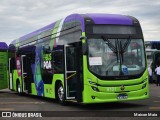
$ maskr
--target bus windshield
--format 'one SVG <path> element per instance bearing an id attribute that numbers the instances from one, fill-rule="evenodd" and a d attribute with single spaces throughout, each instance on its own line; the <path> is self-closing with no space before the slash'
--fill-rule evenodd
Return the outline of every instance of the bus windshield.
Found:
<path id="1" fill-rule="evenodd" d="M 91 38 L 93 39 L 88 39 L 88 52 L 89 68 L 91 72 L 96 74 L 100 76 L 125 76 L 136 75 L 142 73 L 145 69 L 146 65 L 143 41 L 142 39 L 102 39 L 104 38 L 95 39 Z"/>

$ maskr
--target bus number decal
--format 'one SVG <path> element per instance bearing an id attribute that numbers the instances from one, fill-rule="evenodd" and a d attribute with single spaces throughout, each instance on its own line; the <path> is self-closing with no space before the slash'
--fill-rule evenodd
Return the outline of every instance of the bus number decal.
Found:
<path id="1" fill-rule="evenodd" d="M 107 90 L 108 92 L 112 92 L 116 91 L 116 87 L 108 87 Z"/>

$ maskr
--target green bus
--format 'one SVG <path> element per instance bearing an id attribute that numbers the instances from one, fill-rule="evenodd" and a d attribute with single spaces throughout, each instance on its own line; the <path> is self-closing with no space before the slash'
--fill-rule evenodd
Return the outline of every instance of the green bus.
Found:
<path id="1" fill-rule="evenodd" d="M 8 47 L 6 43 L 2 42 L 0 42 L 0 90 L 3 89 L 8 88 L 8 79 L 7 81 L 8 77 L 7 71 L 8 61 L 8 55 L 7 50 L 8 52 Z"/>
<path id="2" fill-rule="evenodd" d="M 71 15 L 33 32 L 23 36 L 11 42 L 9 46 L 9 74 L 10 78 L 9 81 L 10 89 L 17 91 L 20 94 L 24 93 L 34 95 L 56 99 L 62 104 L 68 101 L 87 104 L 92 103 L 101 103 L 117 101 L 136 100 L 145 99 L 149 98 L 148 77 L 147 65 L 145 51 L 143 35 L 139 22 L 136 18 L 129 16 L 113 14 L 71 14 Z"/>
<path id="3" fill-rule="evenodd" d="M 151 66 L 152 68 L 152 78 L 154 83 L 158 82 L 157 81 L 157 76 L 155 70 L 157 66 L 160 66 L 160 50 L 154 49 L 146 49 L 146 53 L 147 57 L 148 67 Z"/>

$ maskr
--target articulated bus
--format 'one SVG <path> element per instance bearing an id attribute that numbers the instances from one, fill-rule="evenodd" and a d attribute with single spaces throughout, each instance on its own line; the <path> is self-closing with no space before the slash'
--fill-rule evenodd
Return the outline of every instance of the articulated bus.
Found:
<path id="1" fill-rule="evenodd" d="M 7 54 L 8 49 L 8 45 L 5 43 L 4 42 L 0 42 L 0 90 L 3 89 L 8 88 L 8 79 L 7 81 L 8 77 L 7 70 L 8 66 L 7 68 L 8 64 L 8 52 Z"/>
<path id="2" fill-rule="evenodd" d="M 20 94 L 24 93 L 34 95 L 56 99 L 63 104 L 68 101 L 87 104 L 92 103 L 100 103 L 116 101 L 136 100 L 149 98 L 148 74 L 143 35 L 139 21 L 135 18 L 130 16 L 111 14 L 72 14 L 62 19 L 13 41 L 12 42 L 9 47 L 9 72 L 10 80 L 9 78 L 10 89 L 17 91 Z"/>

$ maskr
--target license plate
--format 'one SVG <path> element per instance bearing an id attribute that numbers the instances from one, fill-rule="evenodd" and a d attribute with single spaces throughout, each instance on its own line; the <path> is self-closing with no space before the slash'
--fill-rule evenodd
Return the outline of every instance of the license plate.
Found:
<path id="1" fill-rule="evenodd" d="M 124 99 L 128 99 L 128 95 L 126 94 L 119 94 L 117 97 L 117 99 L 121 99 L 119 100 Z"/>

